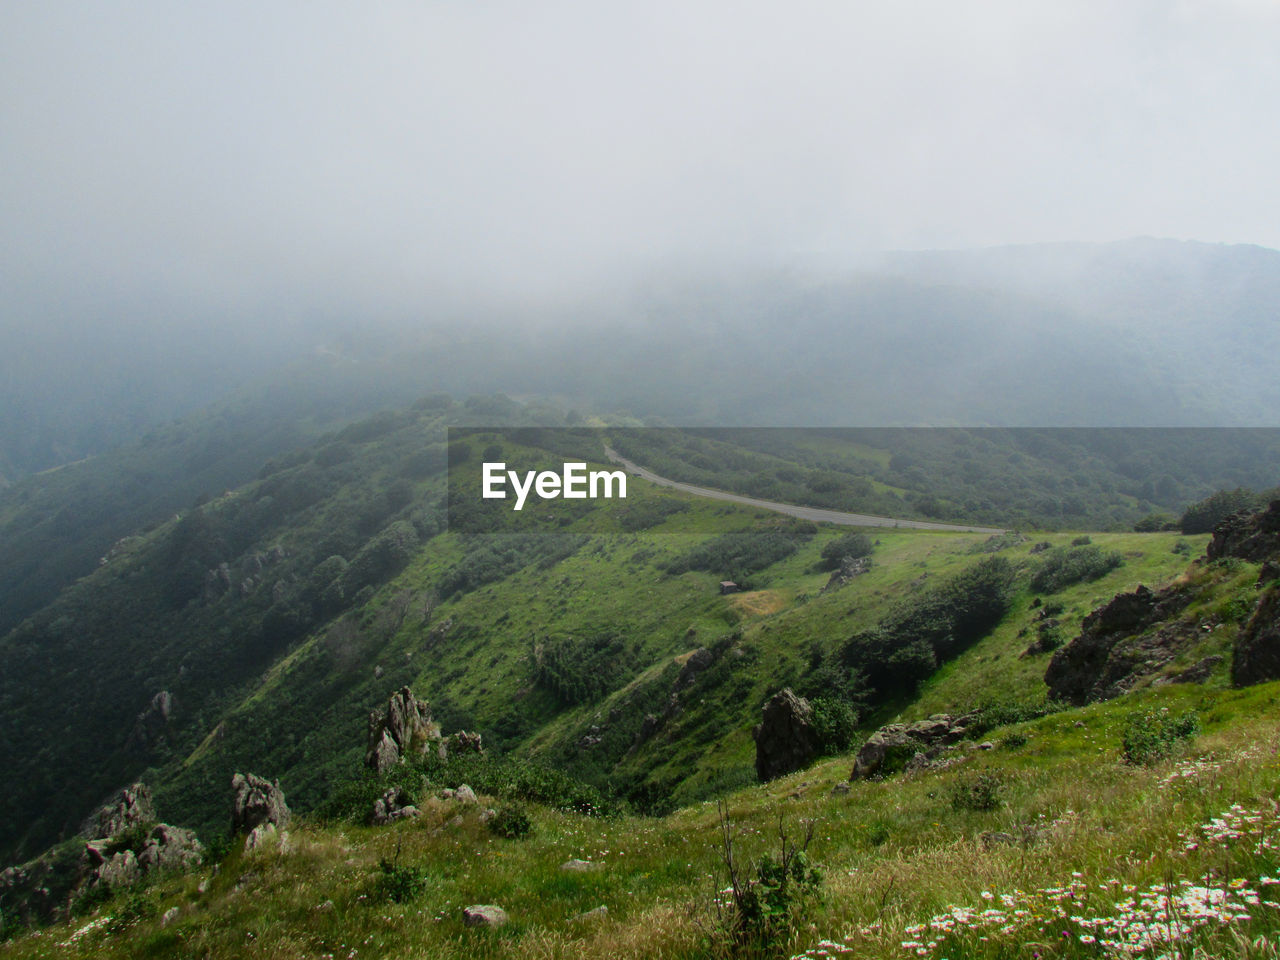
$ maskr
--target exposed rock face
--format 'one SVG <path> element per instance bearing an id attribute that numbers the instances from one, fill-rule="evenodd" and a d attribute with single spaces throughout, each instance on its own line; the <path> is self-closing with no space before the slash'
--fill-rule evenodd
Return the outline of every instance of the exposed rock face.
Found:
<path id="1" fill-rule="evenodd" d="M 87 886 L 124 886 L 134 883 L 141 877 L 142 871 L 133 850 L 127 849 L 113 853 L 108 852 L 107 845 L 96 842 L 86 844 L 85 859 L 88 871 L 85 882 Z"/>
<path id="2" fill-rule="evenodd" d="M 114 837 L 133 827 L 154 822 L 156 818 L 150 790 L 145 784 L 137 782 L 120 791 L 117 795 L 89 816 L 81 826 L 81 833 L 90 840 Z"/>
<path id="3" fill-rule="evenodd" d="M 1142 633 L 1156 623 L 1171 618 L 1191 601 L 1187 592 L 1169 588 L 1156 593 L 1140 585 L 1134 592 L 1120 594 L 1084 618 L 1080 636 L 1054 654 L 1045 675 L 1050 697 L 1077 705 L 1112 698 L 1126 692 L 1137 680 L 1154 672 L 1174 659 L 1196 636 L 1195 625 L 1175 622 L 1149 634 Z"/>
<path id="4" fill-rule="evenodd" d="M 193 831 L 161 823 L 152 828 L 138 856 L 139 866 L 146 872 L 157 870 L 183 870 L 199 865 L 203 859 L 204 848 Z"/>
<path id="5" fill-rule="evenodd" d="M 447 749 L 441 737 L 439 725 L 431 719 L 426 702 L 417 699 L 407 685 L 392 695 L 384 711 L 371 711 L 369 718 L 365 765 L 381 774 L 407 757 L 424 755 L 433 747 L 443 754 Z"/>
<path id="6" fill-rule="evenodd" d="M 398 786 L 388 789 L 374 804 L 371 816 L 371 822 L 375 825 L 386 825 L 401 819 L 411 818 L 419 816 L 421 812 L 412 804 L 410 794 L 402 787 Z"/>
<path id="7" fill-rule="evenodd" d="M 245 849 L 250 850 L 261 847 L 289 822 L 290 813 L 278 781 L 273 783 L 251 773 L 245 774 L 236 773 L 232 779 L 233 800 L 232 813 L 232 834 L 247 833 Z"/>
<path id="8" fill-rule="evenodd" d="M 158 824 L 149 832 L 138 851 L 131 848 L 118 849 L 115 839 L 92 840 L 86 844 L 84 854 L 85 885 L 117 887 L 133 883 L 144 875 L 160 871 L 181 871 L 197 866 L 203 861 L 203 848 L 193 831 L 164 824 Z"/>
<path id="9" fill-rule="evenodd" d="M 818 749 L 817 735 L 812 724 L 812 709 L 808 701 L 797 696 L 788 688 L 777 693 L 764 705 L 762 722 L 753 731 L 756 747 L 756 771 L 760 780 L 765 781 L 802 768 L 812 760 Z"/>
<path id="10" fill-rule="evenodd" d="M 1253 613 L 1235 643 L 1232 671 L 1232 681 L 1237 686 L 1245 686 L 1280 678 L 1280 585 L 1273 585 L 1264 592 Z"/>
<path id="11" fill-rule="evenodd" d="M 1245 511 L 1231 515 L 1220 522 L 1214 530 L 1205 555 L 1211 560 L 1227 557 L 1236 557 L 1253 562 L 1262 562 L 1280 555 L 1280 500 L 1274 500 L 1265 510 L 1258 512 Z"/>
<path id="12" fill-rule="evenodd" d="M 86 841 L 82 847 L 66 844 L 56 846 L 32 861 L 0 872 L 0 898 L 6 917 L 28 925 L 66 918 L 68 906 L 83 892 L 92 888 L 126 886 L 156 871 L 185 870 L 202 862 L 204 849 L 192 831 L 154 822 L 155 816 L 148 787 L 138 782 L 125 789 L 86 820 L 82 828 Z"/>
<path id="13" fill-rule="evenodd" d="M 911 724 L 889 724 L 876 731 L 859 750 L 849 780 L 855 780 L 872 775 L 878 771 L 892 749 L 909 750 L 924 756 L 924 763 L 915 764 L 921 767 L 939 753 L 943 747 L 957 742 L 965 737 L 968 726 L 974 718 L 973 714 L 958 716 L 938 714 Z"/>

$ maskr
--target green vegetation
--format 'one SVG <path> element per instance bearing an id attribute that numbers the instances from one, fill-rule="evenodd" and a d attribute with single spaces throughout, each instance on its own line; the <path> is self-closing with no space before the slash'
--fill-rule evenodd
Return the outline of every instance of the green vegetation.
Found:
<path id="1" fill-rule="evenodd" d="M 1263 494 L 1244 488 L 1237 488 L 1230 490 L 1220 490 L 1188 506 L 1180 518 L 1179 527 L 1184 534 L 1210 533 L 1217 524 L 1228 516 L 1240 511 L 1253 510 L 1262 506 L 1278 492 L 1274 490 Z"/>
<path id="2" fill-rule="evenodd" d="M 821 552 L 824 567 L 828 569 L 834 569 L 847 559 L 855 559 L 870 556 L 874 549 L 874 542 L 865 534 L 856 532 L 843 535 L 825 545 Z"/>
<path id="3" fill-rule="evenodd" d="M 721 574 L 727 579 L 744 580 L 750 575 L 773 565 L 795 553 L 803 543 L 817 532 L 816 525 L 802 521 L 786 521 L 780 520 L 760 528 L 731 532 L 706 541 L 690 551 L 667 562 L 664 567 L 666 572 L 676 574 L 691 571 L 703 571 Z"/>
<path id="4" fill-rule="evenodd" d="M 1114 551 L 1105 551 L 1098 546 L 1088 543 L 1078 546 L 1073 540 L 1073 545 L 1067 548 L 1059 547 L 1049 551 L 1038 569 L 1031 577 L 1032 590 L 1043 593 L 1054 593 L 1071 584 L 1097 580 L 1123 563 L 1122 555 Z"/>
<path id="5" fill-rule="evenodd" d="M 833 937 L 868 956 L 896 955 L 915 927 L 954 905 L 983 907 L 982 890 L 1017 896 L 1069 883 L 1070 872 L 1112 869 L 1134 886 L 1202 876 L 1211 858 L 1187 855 L 1175 832 L 1195 833 L 1221 803 L 1256 803 L 1274 789 L 1272 764 L 1250 753 L 1278 720 L 1274 689 L 1228 690 L 1226 663 L 1202 685 L 1161 684 L 1181 670 L 1229 651 L 1258 600 L 1256 563 L 1187 564 L 1206 541 L 1163 532 L 1041 532 L 998 536 L 888 528 L 858 534 L 634 483 L 634 497 L 578 517 L 556 509 L 493 534 L 448 528 L 443 428 L 462 408 L 411 410 L 353 425 L 141 537 L 0 642 L 0 696 L 13 729 L 52 729 L 65 735 L 2 747 L 15 786 L 3 799 L 6 849 L 22 852 L 72 826 L 114 783 L 145 775 L 164 820 L 197 827 L 221 867 L 154 881 L 137 910 L 116 890 L 80 904 L 81 918 L 51 932 L 70 954 L 240 956 L 250 929 L 257 948 L 283 955 L 366 954 L 608 956 L 803 955 Z M 1177 578 L 1196 598 L 1182 613 L 1195 627 L 1191 646 L 1116 702 L 1072 710 L 1045 700 L 1045 657 L 1023 656 L 1033 639 L 1045 650 L 1076 637 L 1083 618 L 1116 593 Z M 487 751 L 416 760 L 376 777 L 361 768 L 368 712 L 408 684 L 445 730 L 481 732 Z M 758 785 L 751 732 L 765 700 L 785 686 L 810 698 L 821 758 L 803 773 Z M 224 837 L 229 774 L 248 769 L 280 780 L 298 817 L 287 850 L 246 854 Z M 891 751 L 876 780 L 846 785 L 853 749 L 878 725 L 940 713 L 969 715 L 965 738 L 934 766 L 907 763 L 917 750 Z M 536 435 L 486 432 L 454 443 L 457 458 L 495 446 L 514 464 L 537 458 Z M 420 817 L 370 827 L 373 802 L 394 786 L 420 809 Z M 721 800 L 733 826 L 738 894 L 723 896 L 725 861 L 711 799 Z M 500 903 L 513 920 L 495 931 L 465 929 L 457 913 L 468 903 Z M 831 561 L 875 547 L 874 568 L 827 590 Z M 1172 774 L 1192 746 L 1219 767 L 1213 788 Z M 1239 862 L 1250 883 L 1280 867 L 1261 854 Z M 442 793 L 466 783 L 484 798 L 466 806 Z M 47 946 L 19 935 L 5 950 L 26 957 Z M 173 695 L 164 719 L 149 707 L 158 690 Z M 85 701 L 50 695 L 71 683 Z M 721 596 L 727 575 L 748 589 Z"/>
<path id="6" fill-rule="evenodd" d="M 524 807 L 513 805 L 500 807 L 494 816 L 488 821 L 487 826 L 490 831 L 496 835 L 508 839 L 519 839 L 528 835 L 533 829 L 532 820 Z"/>
<path id="7" fill-rule="evenodd" d="M 1124 758 L 1128 763 L 1149 765 L 1167 758 L 1186 742 L 1194 738 L 1200 731 L 1199 715 L 1193 710 L 1175 716 L 1170 714 L 1167 708 L 1162 709 L 1136 713 L 1128 718 L 1123 731 L 1122 748 Z"/>
<path id="8" fill-rule="evenodd" d="M 991 773 L 980 773 L 960 777 L 951 784 L 949 795 L 952 808 L 956 810 L 991 811 L 998 809 L 1004 804 L 1005 785 L 1000 777 Z"/>

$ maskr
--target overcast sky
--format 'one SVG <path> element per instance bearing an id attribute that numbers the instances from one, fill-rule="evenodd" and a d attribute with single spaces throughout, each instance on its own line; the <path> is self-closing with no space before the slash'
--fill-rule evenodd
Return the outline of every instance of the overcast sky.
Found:
<path id="1" fill-rule="evenodd" d="M 860 251 L 1147 235 L 1280 246 L 1280 5 L 1269 0 L 994 2 L 699 2 L 486 2 L 78 2 L 9 0 L 0 6 L 0 266 L 13 303 L 36 303 L 55 289 L 65 304 L 111 291 L 233 310 L 414 309 L 446 289 L 464 297 L 571 290 L 608 272 L 695 259 L 837 261 Z"/>

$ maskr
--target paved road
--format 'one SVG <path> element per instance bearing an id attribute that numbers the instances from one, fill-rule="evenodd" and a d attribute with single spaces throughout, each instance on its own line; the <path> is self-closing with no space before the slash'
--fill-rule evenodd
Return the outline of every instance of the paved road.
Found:
<path id="1" fill-rule="evenodd" d="M 776 512 L 816 522 L 828 522 L 839 525 L 885 528 L 901 528 L 991 534 L 1007 532 L 1000 528 L 981 527 L 865 515 L 758 499 L 725 491 L 693 485 L 662 477 L 628 460 L 606 445 L 604 451 L 610 460 L 621 465 L 629 472 L 653 483 L 699 496 L 732 502 Z"/>

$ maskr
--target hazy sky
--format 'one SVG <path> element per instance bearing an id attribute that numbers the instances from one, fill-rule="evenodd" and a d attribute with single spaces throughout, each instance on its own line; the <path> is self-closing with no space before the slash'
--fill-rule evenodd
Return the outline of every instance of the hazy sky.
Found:
<path id="1" fill-rule="evenodd" d="M 696 258 L 759 259 L 839 258 L 866 250 L 1149 235 L 1280 246 L 1280 5 L 1266 0 L 1202 2 L 902 2 L 674 2 L 428 2 L 81 2 L 6 0 L 0 17 L 0 282 L 35 302 L 53 289 L 68 302 L 110 291 L 234 309 L 413 308 L 442 290 L 522 292 L 572 288 L 601 272 Z"/>

